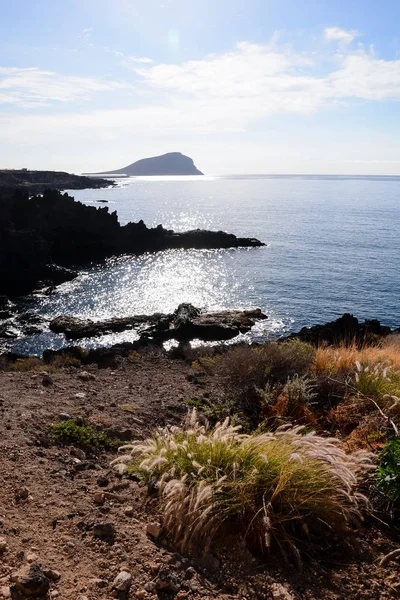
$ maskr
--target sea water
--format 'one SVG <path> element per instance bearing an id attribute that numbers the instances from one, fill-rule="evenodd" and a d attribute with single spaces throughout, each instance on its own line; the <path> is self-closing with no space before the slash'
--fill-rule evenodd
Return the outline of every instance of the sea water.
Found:
<path id="1" fill-rule="evenodd" d="M 48 317 L 64 314 L 96 320 L 119 316 L 173 311 L 181 302 L 189 302 L 206 311 L 259 307 L 268 315 L 268 320 L 258 325 L 252 334 L 253 338 L 275 337 L 310 325 L 335 319 L 345 312 L 351 312 L 360 319 L 375 318 L 390 326 L 400 326 L 400 308 L 398 300 L 400 289 L 400 177 L 285 176 L 245 175 L 224 177 L 146 177 L 121 179 L 116 187 L 104 189 L 71 191 L 76 200 L 95 206 L 108 206 L 110 211 L 116 210 L 121 224 L 142 219 L 149 226 L 159 225 L 179 231 L 201 228 L 226 231 L 240 236 L 257 237 L 267 245 L 261 248 L 218 250 L 173 250 L 140 256 L 113 257 L 103 263 L 84 268 L 76 280 L 59 286 L 54 295 L 38 298 L 26 307 Z M 39 353 L 46 347 L 58 348 L 65 344 L 65 337 L 46 331 L 42 334 L 18 339 L 10 345 L 14 350 L 26 353 Z M 137 338 L 137 333 L 132 331 L 79 342 L 83 346 L 108 345 Z"/>

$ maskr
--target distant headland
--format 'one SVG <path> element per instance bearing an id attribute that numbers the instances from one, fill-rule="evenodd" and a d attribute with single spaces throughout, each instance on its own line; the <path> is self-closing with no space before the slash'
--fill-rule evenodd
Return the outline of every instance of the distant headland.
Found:
<path id="1" fill-rule="evenodd" d="M 109 180 L 98 178 L 82 176 L 57 171 L 31 170 L 25 168 L 23 169 L 6 169 L 0 170 L 0 191 L 9 190 L 20 190 L 27 191 L 31 193 L 42 193 L 45 189 L 70 190 L 86 189 L 88 188 L 95 189 L 109 187 L 113 182 Z"/>
<path id="2" fill-rule="evenodd" d="M 162 155 L 139 160 L 125 167 L 117 169 L 107 169 L 97 173 L 89 174 L 92 175 L 98 175 L 107 174 L 133 176 L 156 176 L 173 175 L 177 176 L 194 175 L 204 175 L 201 171 L 196 168 L 193 161 L 190 157 L 186 156 L 179 152 L 170 152 Z"/>

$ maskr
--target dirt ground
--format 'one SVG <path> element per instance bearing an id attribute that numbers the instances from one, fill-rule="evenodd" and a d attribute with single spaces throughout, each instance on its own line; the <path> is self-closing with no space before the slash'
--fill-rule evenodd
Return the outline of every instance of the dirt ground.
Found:
<path id="1" fill-rule="evenodd" d="M 358 532 L 356 547 L 352 552 L 334 551 L 331 556 L 305 564 L 303 573 L 273 557 L 263 562 L 250 554 L 242 543 L 228 541 L 224 547 L 201 559 L 182 555 L 174 551 L 163 537 L 155 539 L 146 533 L 148 524 L 157 521 L 157 499 L 136 481 L 120 475 L 109 465 L 116 452 L 103 452 L 95 458 L 72 447 L 60 447 L 47 445 L 43 434 L 49 425 L 69 416 L 86 416 L 92 423 L 100 425 L 111 435 L 125 440 L 144 437 L 156 426 L 180 421 L 187 411 L 186 399 L 193 400 L 218 393 L 218 382 L 212 376 L 194 377 L 191 365 L 154 351 L 134 360 L 123 359 L 114 369 L 92 366 L 58 371 L 50 374 L 53 382 L 45 386 L 42 373 L 0 372 L 0 536 L 5 542 L 5 550 L 0 553 L 0 598 L 7 598 L 12 575 L 25 564 L 36 563 L 53 571 L 49 597 L 64 600 L 107 600 L 119 596 L 112 588 L 115 577 L 124 569 L 133 576 L 127 598 L 225 599 L 312 600 L 360 600 L 400 598 L 400 561 L 392 562 L 382 569 L 378 560 L 400 545 L 389 533 L 369 527 Z M 116 533 L 114 537 L 103 539 L 95 534 L 104 526 Z"/>

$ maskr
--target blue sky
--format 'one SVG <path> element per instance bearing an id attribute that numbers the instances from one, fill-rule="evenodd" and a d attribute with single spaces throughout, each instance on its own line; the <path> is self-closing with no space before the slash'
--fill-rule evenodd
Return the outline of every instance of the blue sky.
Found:
<path id="1" fill-rule="evenodd" d="M 0 0 L 0 166 L 61 169 L 79 172 L 121 167 L 142 157 L 176 150 L 192 156 L 200 169 L 210 174 L 237 173 L 339 173 L 400 174 L 400 3 L 396 0 L 302 0 L 12 0 Z"/>

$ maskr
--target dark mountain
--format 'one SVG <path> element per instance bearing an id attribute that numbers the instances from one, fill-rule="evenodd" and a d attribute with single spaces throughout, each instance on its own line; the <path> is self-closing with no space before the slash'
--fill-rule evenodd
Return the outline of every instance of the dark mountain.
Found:
<path id="1" fill-rule="evenodd" d="M 121 169 L 114 169 L 102 171 L 102 173 L 119 174 L 125 174 L 129 176 L 152 176 L 175 175 L 203 175 L 203 173 L 196 168 L 192 159 L 178 152 L 172 152 L 160 156 L 152 157 L 139 160 Z M 101 173 L 96 173 L 100 175 Z"/>

